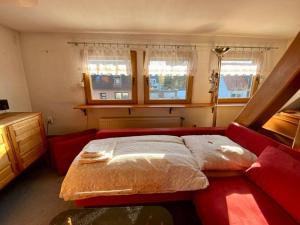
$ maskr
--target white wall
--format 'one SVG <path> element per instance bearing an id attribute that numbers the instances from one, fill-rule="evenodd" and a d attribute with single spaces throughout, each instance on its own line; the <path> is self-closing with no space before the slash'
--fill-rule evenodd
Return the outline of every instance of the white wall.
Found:
<path id="1" fill-rule="evenodd" d="M 210 73 L 210 60 L 214 58 L 211 54 L 211 47 L 216 43 L 220 44 L 261 45 L 279 46 L 280 50 L 274 51 L 270 58 L 272 66 L 279 59 L 286 47 L 286 40 L 270 40 L 255 38 L 255 39 L 236 37 L 212 37 L 152 35 L 119 35 L 97 34 L 77 34 L 49 33 L 21 33 L 21 40 L 24 64 L 27 77 L 32 103 L 33 111 L 43 111 L 45 118 L 51 115 L 54 119 L 54 124 L 49 127 L 49 133 L 54 134 L 70 132 L 98 126 L 98 118 L 108 116 L 129 116 L 126 109 L 116 109 L 88 110 L 88 118 L 79 110 L 74 110 L 73 107 L 80 104 L 84 104 L 84 93 L 83 89 L 80 85 L 81 75 L 79 48 L 66 43 L 70 41 L 118 41 L 135 42 L 187 43 L 196 43 L 200 45 L 198 49 L 199 53 L 198 71 L 194 78 L 193 103 L 207 103 L 211 99 L 208 93 L 209 85 L 208 80 Z M 174 109 L 173 115 L 183 116 L 185 119 L 184 126 L 211 126 L 212 115 L 210 108 L 201 108 L 199 109 Z M 234 119 L 241 109 L 241 107 L 219 107 L 218 126 L 225 126 Z M 169 116 L 168 109 L 134 109 L 131 116 Z M 138 50 L 138 89 L 139 103 L 143 103 L 142 50 Z"/>
<path id="2" fill-rule="evenodd" d="M 7 28 L 0 25 L 0 99 L 7 99 L 10 107 L 10 111 L 31 111 L 31 106 L 29 94 L 21 55 L 20 44 L 20 34 L 17 32 Z"/>

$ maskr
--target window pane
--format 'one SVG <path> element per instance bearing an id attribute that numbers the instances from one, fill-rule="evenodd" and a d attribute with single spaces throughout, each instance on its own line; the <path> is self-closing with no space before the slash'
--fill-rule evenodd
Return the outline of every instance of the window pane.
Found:
<path id="1" fill-rule="evenodd" d="M 256 74 L 257 69 L 257 65 L 250 60 L 241 60 L 231 61 L 223 60 L 221 64 L 221 71 L 219 89 L 219 98 L 249 98 L 251 94 L 252 82 L 253 78 Z"/>
<path id="2" fill-rule="evenodd" d="M 187 75 L 188 65 L 188 61 L 180 61 L 175 63 L 164 60 L 151 60 L 148 67 L 149 71 L 149 92 L 150 90 L 149 96 L 150 100 L 182 100 L 186 99 L 187 85 L 187 81 L 188 77 Z"/>
<path id="3" fill-rule="evenodd" d="M 91 91 L 93 100 L 132 100 L 132 78 L 131 73 L 130 60 L 116 59 L 117 60 L 89 60 L 89 70 L 91 77 Z"/>

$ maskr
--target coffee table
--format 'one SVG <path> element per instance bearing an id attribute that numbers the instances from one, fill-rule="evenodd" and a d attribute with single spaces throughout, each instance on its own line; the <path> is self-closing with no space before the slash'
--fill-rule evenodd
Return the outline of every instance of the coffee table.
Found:
<path id="1" fill-rule="evenodd" d="M 128 207 L 119 207 L 97 208 L 83 208 L 68 210 L 63 212 L 58 215 L 51 221 L 49 225 L 174 225 L 172 216 L 166 208 L 159 206 L 130 206 Z"/>

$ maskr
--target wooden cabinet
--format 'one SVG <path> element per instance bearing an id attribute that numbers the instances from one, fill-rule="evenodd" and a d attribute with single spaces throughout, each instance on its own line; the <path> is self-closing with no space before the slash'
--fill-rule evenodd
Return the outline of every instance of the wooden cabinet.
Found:
<path id="1" fill-rule="evenodd" d="M 1 115 L 0 116 L 0 189 L 4 186 L 26 168 L 31 164 L 43 154 L 45 150 L 45 135 L 42 117 L 40 113 L 6 113 Z"/>
<path id="2" fill-rule="evenodd" d="M 286 138 L 286 140 L 283 140 L 285 143 L 290 145 L 294 148 L 300 148 L 300 111 L 292 110 L 287 110 L 289 111 L 281 112 L 276 114 L 268 121 L 264 124 L 263 128 L 281 136 Z"/>

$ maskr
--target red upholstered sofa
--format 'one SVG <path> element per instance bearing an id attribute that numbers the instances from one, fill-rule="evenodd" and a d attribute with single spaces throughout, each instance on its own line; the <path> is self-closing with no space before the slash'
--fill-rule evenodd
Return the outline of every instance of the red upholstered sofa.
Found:
<path id="1" fill-rule="evenodd" d="M 300 207 L 299 203 L 300 199 L 300 152 L 295 152 L 283 145 L 278 147 L 268 146 L 260 155 L 257 161 L 247 170 L 243 176 L 210 179 L 210 186 L 205 190 L 199 191 L 194 195 L 193 200 L 200 218 L 204 225 L 229 225 L 234 224 L 277 225 L 287 225 L 300 224 Z"/>
<path id="2" fill-rule="evenodd" d="M 258 156 L 258 161 L 241 176 L 218 178 L 209 178 L 210 185 L 207 189 L 194 192 L 183 192 L 168 194 L 134 195 L 126 196 L 102 197 L 98 197 L 76 201 L 76 205 L 83 206 L 116 205 L 149 203 L 163 201 L 192 200 L 197 210 L 199 217 L 204 225 L 237 225 L 241 224 L 248 225 L 265 225 L 269 224 L 278 225 L 300 224 L 300 153 L 265 136 L 235 123 L 232 123 L 227 129 L 217 128 L 210 128 L 140 129 L 101 130 L 94 136 L 97 138 L 102 138 L 126 136 L 156 134 L 167 134 L 179 136 L 193 134 L 218 134 L 225 135 L 239 144 L 253 152 Z"/>

